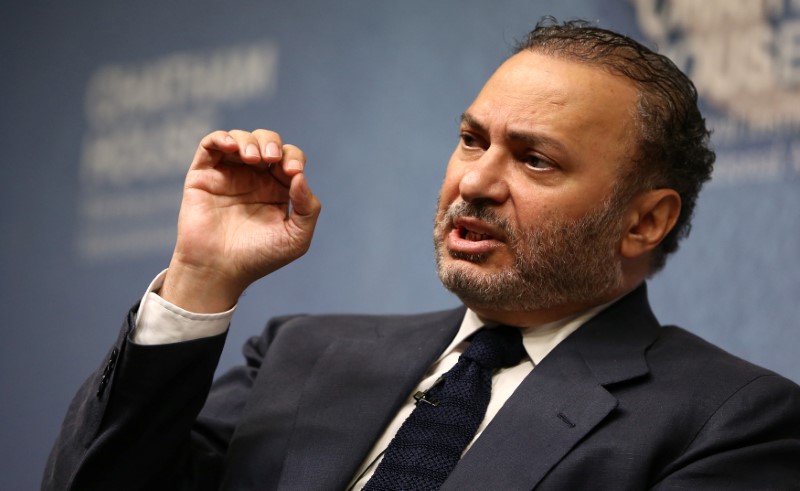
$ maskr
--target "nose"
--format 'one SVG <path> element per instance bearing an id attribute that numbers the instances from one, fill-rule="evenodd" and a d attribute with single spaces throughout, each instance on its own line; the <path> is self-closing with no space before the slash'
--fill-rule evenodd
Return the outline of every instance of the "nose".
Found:
<path id="1" fill-rule="evenodd" d="M 506 180 L 505 163 L 503 152 L 491 146 L 478 160 L 468 163 L 459 183 L 459 190 L 461 198 L 469 203 L 478 200 L 489 200 L 499 204 L 505 202 L 509 196 L 509 188 Z"/>

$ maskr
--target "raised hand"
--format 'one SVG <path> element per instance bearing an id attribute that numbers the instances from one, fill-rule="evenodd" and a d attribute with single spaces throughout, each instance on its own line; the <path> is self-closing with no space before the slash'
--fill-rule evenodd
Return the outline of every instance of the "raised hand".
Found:
<path id="1" fill-rule="evenodd" d="M 267 130 L 245 131 L 215 131 L 202 139 L 187 175 L 178 223 L 178 235 L 175 249 L 165 281 L 159 293 L 165 299 L 191 312 L 221 312 L 233 306 L 241 294 L 251 283 L 298 258 L 308 250 L 321 205 L 310 189 L 304 176 L 305 156 L 298 147 L 283 144 L 279 134 Z"/>

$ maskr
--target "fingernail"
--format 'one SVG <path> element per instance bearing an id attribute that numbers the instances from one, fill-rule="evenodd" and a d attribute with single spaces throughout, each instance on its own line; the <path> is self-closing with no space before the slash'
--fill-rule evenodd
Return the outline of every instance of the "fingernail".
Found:
<path id="1" fill-rule="evenodd" d="M 266 146 L 266 152 L 267 156 L 272 157 L 280 157 L 280 149 L 276 143 L 274 142 L 269 142 Z"/>
<path id="2" fill-rule="evenodd" d="M 246 156 L 251 157 L 260 157 L 259 152 L 257 147 L 253 144 L 248 144 L 245 150 L 245 152 Z"/>
<path id="3" fill-rule="evenodd" d="M 302 170 L 303 166 L 302 162 L 296 159 L 291 159 L 293 160 L 288 161 L 285 167 L 289 170 Z"/>

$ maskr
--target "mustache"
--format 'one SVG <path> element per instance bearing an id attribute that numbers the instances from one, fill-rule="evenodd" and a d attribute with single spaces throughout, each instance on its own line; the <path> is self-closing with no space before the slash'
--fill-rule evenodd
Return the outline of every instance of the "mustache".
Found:
<path id="1" fill-rule="evenodd" d="M 499 228 L 509 238 L 513 240 L 517 235 L 514 230 L 509 221 L 499 216 L 492 208 L 482 201 L 469 202 L 463 201 L 459 201 L 451 204 L 448 208 L 444 216 L 445 221 L 451 223 L 458 218 L 468 217 L 477 219 Z"/>

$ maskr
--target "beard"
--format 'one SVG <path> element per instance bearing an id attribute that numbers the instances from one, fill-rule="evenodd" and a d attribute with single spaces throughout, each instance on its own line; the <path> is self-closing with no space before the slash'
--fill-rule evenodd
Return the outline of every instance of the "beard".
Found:
<path id="1" fill-rule="evenodd" d="M 617 255 L 621 229 L 621 218 L 625 208 L 619 194 L 611 193 L 617 198 L 604 201 L 600 207 L 577 219 L 555 216 L 549 217 L 532 229 L 520 230 L 498 215 L 488 201 L 454 202 L 443 215 L 437 217 L 434 230 L 437 271 L 442 284 L 470 308 L 503 311 L 531 311 L 551 308 L 570 304 L 593 305 L 623 285 L 621 262 Z M 446 250 L 445 235 L 448 227 L 456 217 L 474 217 L 501 229 L 507 238 L 506 244 L 513 256 L 513 265 L 499 272 L 482 272 L 473 266 L 456 262 L 445 263 L 445 256 L 479 265 L 487 261 L 490 254 L 467 254 Z"/>

